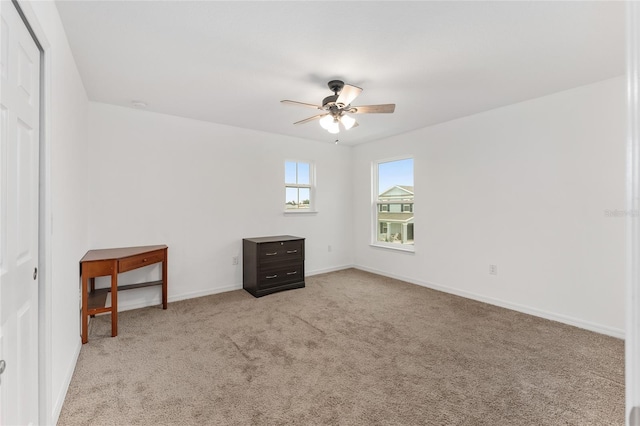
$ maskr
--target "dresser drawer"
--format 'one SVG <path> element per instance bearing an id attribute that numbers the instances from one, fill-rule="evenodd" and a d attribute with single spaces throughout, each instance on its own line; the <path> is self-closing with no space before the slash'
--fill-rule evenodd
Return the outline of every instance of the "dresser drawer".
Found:
<path id="1" fill-rule="evenodd" d="M 119 272 L 124 272 L 163 261 L 164 259 L 164 254 L 163 250 L 157 251 L 140 255 L 134 256 L 121 260 L 119 264 Z"/>
<path id="2" fill-rule="evenodd" d="M 304 281 L 304 272 L 302 264 L 291 264 L 286 266 L 282 266 L 275 268 L 266 268 L 261 270 L 258 275 L 258 289 L 266 289 L 280 286 L 289 283 Z"/>
<path id="3" fill-rule="evenodd" d="M 259 263 L 292 260 L 298 260 L 303 259 L 303 240 L 298 240 L 296 241 L 288 241 L 264 243 L 259 245 L 258 252 Z"/>

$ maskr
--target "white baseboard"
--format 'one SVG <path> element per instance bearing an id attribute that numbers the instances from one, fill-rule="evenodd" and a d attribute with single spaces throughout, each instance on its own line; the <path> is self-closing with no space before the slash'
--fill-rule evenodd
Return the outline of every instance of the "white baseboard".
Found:
<path id="1" fill-rule="evenodd" d="M 231 291 L 243 289 L 242 283 L 236 283 L 236 284 L 204 290 L 203 291 L 183 293 L 168 297 L 168 302 L 172 302 L 211 295 Z M 118 312 L 159 305 L 161 303 L 161 299 L 159 295 L 155 295 L 151 298 L 127 300 L 119 292 Z M 353 264 L 321 269 L 305 272 L 305 276 L 311 276 L 352 268 L 355 266 Z M 140 290 L 132 290 L 136 291 Z"/>
<path id="2" fill-rule="evenodd" d="M 617 328 L 610 327 L 564 315 L 542 310 L 535 308 L 494 298 L 488 297 L 443 285 L 388 273 L 372 268 L 361 266 L 353 266 L 357 269 L 400 280 L 436 290 L 474 300 L 542 318 L 562 323 L 624 340 L 625 336 L 625 331 Z"/>
<path id="3" fill-rule="evenodd" d="M 372 268 L 350 264 L 334 267 L 307 271 L 304 276 L 312 276 L 346 269 L 354 268 L 418 285 L 436 290 L 520 312 L 592 331 L 621 339 L 625 338 L 624 330 L 614 328 L 572 317 L 527 306 L 466 291 L 443 285 L 389 273 Z M 172 302 L 205 296 L 242 289 L 242 282 L 226 286 L 214 288 L 196 292 L 183 293 L 169 297 L 167 301 Z M 159 295 L 152 299 L 127 301 L 123 300 L 118 305 L 119 311 L 123 311 L 158 305 L 161 301 Z"/>
<path id="4" fill-rule="evenodd" d="M 168 297 L 168 303 L 172 302 L 211 295 L 231 291 L 242 289 L 242 283 L 193 292 L 183 293 Z M 140 299 L 129 301 L 123 300 L 123 299 L 119 292 L 118 308 L 118 312 L 158 305 L 162 303 L 159 294 L 151 299 L 141 300 Z M 129 290 L 131 291 L 138 291 L 137 290 Z"/>
<path id="5" fill-rule="evenodd" d="M 175 295 L 167 299 L 169 302 L 173 302 L 183 300 L 200 297 L 207 296 L 215 294 L 238 290 L 242 289 L 242 283 L 219 287 L 196 292 L 184 293 L 179 295 Z"/>
<path id="6" fill-rule="evenodd" d="M 81 337 L 79 335 L 77 341 L 73 356 L 73 361 L 67 364 L 69 367 L 65 373 L 64 378 L 64 382 L 54 400 L 52 406 L 52 410 L 51 414 L 52 424 L 57 424 L 67 394 L 78 360 L 82 345 Z"/>
<path id="7" fill-rule="evenodd" d="M 356 267 L 352 264 L 348 264 L 350 265 L 345 265 L 341 266 L 322 269 L 320 269 L 312 271 L 307 271 L 305 272 L 305 276 L 311 276 L 316 275 L 343 270 L 352 268 Z"/>

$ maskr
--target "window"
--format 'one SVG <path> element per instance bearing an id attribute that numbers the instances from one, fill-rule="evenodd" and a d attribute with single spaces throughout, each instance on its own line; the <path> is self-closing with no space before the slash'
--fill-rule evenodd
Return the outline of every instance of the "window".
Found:
<path id="1" fill-rule="evenodd" d="M 285 161 L 285 211 L 297 212 L 308 211 L 312 211 L 314 208 L 313 200 L 314 196 L 314 179 L 313 166 L 310 162 L 292 161 Z"/>
<path id="2" fill-rule="evenodd" d="M 375 197 L 373 201 L 375 221 L 373 228 L 375 234 L 372 239 L 374 245 L 413 251 L 414 239 L 414 166 L 413 157 L 396 160 L 378 161 L 374 166 L 374 179 Z"/>

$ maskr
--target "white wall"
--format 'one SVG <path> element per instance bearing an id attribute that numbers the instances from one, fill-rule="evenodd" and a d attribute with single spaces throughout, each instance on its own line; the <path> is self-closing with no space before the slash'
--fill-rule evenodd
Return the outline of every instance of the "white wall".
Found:
<path id="1" fill-rule="evenodd" d="M 73 58 L 54 2 L 20 2 L 26 15 L 45 51 L 45 76 L 44 93 L 45 101 L 43 154 L 41 158 L 44 188 L 42 225 L 44 234 L 41 250 L 40 321 L 42 329 L 40 355 L 44 372 L 41 387 L 41 423 L 53 424 L 57 421 L 76 362 L 80 349 L 79 310 L 79 260 L 87 249 L 88 238 L 87 133 L 87 116 L 88 100 Z"/>
<path id="2" fill-rule="evenodd" d="M 624 209 L 625 133 L 625 80 L 620 77 L 434 126 L 380 141 L 357 146 L 354 150 L 354 188 L 355 264 L 359 268 L 401 278 L 412 282 L 550 318 L 620 337 L 624 337 L 624 217 L 606 217 L 605 210 Z M 402 155 L 415 155 L 415 254 L 408 254 L 371 247 L 371 161 Z M 489 264 L 498 264 L 498 276 L 488 275 Z"/>
<path id="3" fill-rule="evenodd" d="M 243 237 L 288 234 L 306 238 L 306 273 L 311 274 L 351 266 L 353 262 L 352 230 L 351 149 L 347 147 L 246 130 L 194 120 L 92 102 L 89 108 L 89 176 L 90 198 L 89 223 L 91 248 L 164 244 L 169 245 L 169 301 L 242 288 L 242 265 L 232 265 L 232 256 L 241 256 L 241 242 Z M 284 215 L 284 159 L 310 160 L 315 163 L 317 180 L 317 215 Z M 159 303 L 160 293 L 156 287 L 119 293 L 119 307 L 123 309 Z M 120 277 L 121 282 L 136 282 L 154 278 L 159 272 L 151 266 L 150 271 L 132 271 Z"/>

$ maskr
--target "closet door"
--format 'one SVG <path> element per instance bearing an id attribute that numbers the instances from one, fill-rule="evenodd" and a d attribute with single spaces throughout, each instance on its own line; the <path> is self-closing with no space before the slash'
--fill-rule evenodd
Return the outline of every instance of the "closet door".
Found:
<path id="1" fill-rule="evenodd" d="M 0 12 L 0 226 L 0 371 L 0 425 L 27 424 L 38 424 L 38 222 L 40 75 L 40 52 L 13 3 L 9 1 L 0 1 Z"/>

